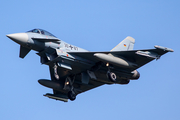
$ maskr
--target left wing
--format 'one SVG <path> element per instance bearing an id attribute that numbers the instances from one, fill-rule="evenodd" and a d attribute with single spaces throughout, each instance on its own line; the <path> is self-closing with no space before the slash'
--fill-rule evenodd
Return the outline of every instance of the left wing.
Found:
<path id="1" fill-rule="evenodd" d="M 132 68 L 127 68 L 128 71 L 132 71 L 135 70 L 144 65 L 155 59 L 158 59 L 163 55 L 168 52 L 173 52 L 173 50 L 169 48 L 159 46 L 155 46 L 155 49 L 136 50 L 122 51 L 118 51 L 102 52 L 75 52 L 77 53 L 73 52 L 68 52 L 69 54 L 76 55 L 83 58 L 96 62 L 100 62 L 99 61 L 94 55 L 97 53 L 108 54 L 110 54 L 116 57 L 124 59 L 126 61 L 132 62 L 133 63 L 137 65 L 138 66 L 136 66 Z"/>

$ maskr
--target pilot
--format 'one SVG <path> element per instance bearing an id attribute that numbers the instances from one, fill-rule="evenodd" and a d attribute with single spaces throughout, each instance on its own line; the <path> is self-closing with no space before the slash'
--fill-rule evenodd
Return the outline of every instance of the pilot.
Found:
<path id="1" fill-rule="evenodd" d="M 39 30 L 35 29 L 32 31 L 35 33 L 40 33 Z"/>
<path id="2" fill-rule="evenodd" d="M 41 31 L 41 34 L 44 34 L 44 31 Z"/>

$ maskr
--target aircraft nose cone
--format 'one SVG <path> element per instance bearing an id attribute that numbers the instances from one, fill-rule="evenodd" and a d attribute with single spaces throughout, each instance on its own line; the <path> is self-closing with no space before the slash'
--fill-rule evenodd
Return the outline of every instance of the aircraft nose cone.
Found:
<path id="1" fill-rule="evenodd" d="M 10 34 L 6 35 L 7 37 L 11 39 L 15 42 L 19 44 L 26 44 L 28 40 L 28 36 L 27 33 L 16 33 L 14 34 Z"/>

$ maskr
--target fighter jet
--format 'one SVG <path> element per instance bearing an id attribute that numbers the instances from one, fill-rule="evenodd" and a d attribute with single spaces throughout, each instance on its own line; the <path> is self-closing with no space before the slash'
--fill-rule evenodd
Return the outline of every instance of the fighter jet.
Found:
<path id="1" fill-rule="evenodd" d="M 19 57 L 24 58 L 31 50 L 35 50 L 40 57 L 41 63 L 49 66 L 51 80 L 43 79 L 37 80 L 40 84 L 53 90 L 53 94 L 48 93 L 43 96 L 45 96 L 53 99 L 60 100 L 66 102 L 70 99 L 71 101 L 75 100 L 77 95 L 81 93 L 102 85 L 107 84 L 122 84 L 120 85 L 128 84 L 132 80 L 136 80 L 140 78 L 140 74 L 137 69 L 155 59 L 159 59 L 162 55 L 168 52 L 173 52 L 173 50 L 169 48 L 164 47 L 155 45 L 155 49 L 133 50 L 135 39 L 129 36 L 127 37 L 115 47 L 111 51 L 103 52 L 91 52 L 65 42 L 59 39 L 52 34 L 44 30 L 40 29 L 34 29 L 24 33 L 18 33 L 5 35 L 9 38 L 20 45 L 20 52 Z"/>

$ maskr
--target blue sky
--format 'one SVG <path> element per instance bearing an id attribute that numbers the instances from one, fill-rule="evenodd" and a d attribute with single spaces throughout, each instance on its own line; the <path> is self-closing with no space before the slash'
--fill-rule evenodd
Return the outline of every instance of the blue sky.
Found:
<path id="1" fill-rule="evenodd" d="M 43 1 L 27 0 L 25 1 L 21 0 L 15 1 L 11 0 L 1 1 L 0 8 L 0 36 L 1 42 L 0 46 L 1 60 L 0 64 L 1 68 L 0 83 L 0 120 L 39 120 L 60 119 L 67 120 L 71 119 L 78 120 L 84 119 L 89 120 L 105 119 L 106 120 L 112 119 L 133 120 L 131 119 L 140 120 L 180 120 L 179 112 L 180 108 L 180 82 L 179 78 L 180 40 L 180 2 L 176 0 L 153 0 L 149 1 L 135 0 L 137 1 L 129 0 L 124 1 L 118 0 L 93 0 L 89 1 L 79 0 L 69 0 L 65 1 L 59 0 Z M 134 49 L 145 49 L 153 48 L 155 44 L 172 48 L 175 52 L 166 54 L 157 61 L 153 61 L 139 69 L 141 76 L 139 80 L 132 81 L 127 85 L 105 85 L 78 95 L 75 101 L 66 103 L 50 99 L 43 96 L 46 93 L 52 93 L 51 89 L 42 86 L 36 81 L 41 78 L 50 79 L 48 66 L 40 65 L 40 58 L 32 51 L 23 59 L 19 58 L 19 45 L 9 39 L 4 35 L 12 33 L 24 32 L 34 28 L 41 28 L 50 32 L 59 38 L 69 43 L 91 51 L 109 51 L 127 36 L 131 36 L 136 39 L 136 43 Z"/>

